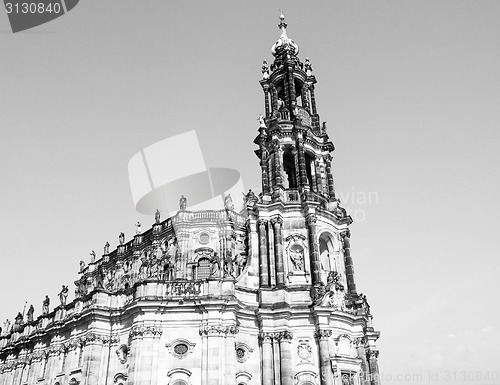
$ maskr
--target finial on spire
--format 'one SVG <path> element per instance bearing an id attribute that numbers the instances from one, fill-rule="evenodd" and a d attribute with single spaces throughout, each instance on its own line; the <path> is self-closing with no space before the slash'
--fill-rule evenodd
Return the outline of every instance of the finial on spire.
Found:
<path id="1" fill-rule="evenodd" d="M 287 25 L 285 22 L 285 17 L 282 10 L 280 8 L 280 18 L 279 16 L 280 22 L 278 26 L 282 31 L 285 29 L 286 29 Z"/>
<path id="2" fill-rule="evenodd" d="M 295 56 L 299 53 L 299 48 L 297 44 L 291 39 L 287 36 L 287 30 L 286 32 L 287 25 L 285 22 L 285 17 L 282 10 L 280 8 L 280 22 L 278 26 L 281 32 L 281 35 L 277 42 L 272 46 L 271 51 L 275 57 L 281 52 L 286 52 Z"/>

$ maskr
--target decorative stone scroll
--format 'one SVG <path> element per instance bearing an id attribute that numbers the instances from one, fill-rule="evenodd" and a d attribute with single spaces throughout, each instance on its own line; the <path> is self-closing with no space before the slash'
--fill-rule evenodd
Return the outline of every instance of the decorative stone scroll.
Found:
<path id="1" fill-rule="evenodd" d="M 122 344 L 116 351 L 116 356 L 117 354 L 118 359 L 121 364 L 125 364 L 127 361 L 129 354 L 129 349 L 127 345 L 126 344 Z"/>

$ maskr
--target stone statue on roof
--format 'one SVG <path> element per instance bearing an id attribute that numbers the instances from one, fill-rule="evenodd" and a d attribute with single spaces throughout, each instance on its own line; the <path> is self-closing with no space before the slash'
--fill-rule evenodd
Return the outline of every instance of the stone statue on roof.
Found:
<path id="1" fill-rule="evenodd" d="M 31 304 L 28 310 L 27 315 L 27 320 L 28 324 L 29 322 L 33 322 L 33 320 L 34 308 L 32 304 Z"/>
<path id="2" fill-rule="evenodd" d="M 179 201 L 180 210 L 186 210 L 187 202 L 187 198 L 182 195 L 181 196 L 181 197 Z"/>
<path id="3" fill-rule="evenodd" d="M 65 306 L 66 304 L 68 294 L 69 290 L 67 286 L 63 285 L 62 284 L 62 289 L 60 293 L 59 294 L 58 293 L 61 305 L 61 306 Z"/>
<path id="4" fill-rule="evenodd" d="M 49 310 L 50 300 L 48 296 L 49 295 L 46 295 L 44 300 L 42 304 L 42 312 L 44 315 L 49 313 Z"/>

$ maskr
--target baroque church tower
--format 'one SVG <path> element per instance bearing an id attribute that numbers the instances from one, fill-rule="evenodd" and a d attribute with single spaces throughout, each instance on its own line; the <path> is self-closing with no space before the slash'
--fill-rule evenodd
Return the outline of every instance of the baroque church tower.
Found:
<path id="1" fill-rule="evenodd" d="M 350 248 L 350 217 L 336 199 L 331 165 L 333 146 L 316 110 L 315 81 L 310 60 L 300 61 L 298 45 L 287 35 L 285 19 L 281 14 L 279 26 L 281 35 L 272 48 L 273 64 L 263 63 L 261 85 L 264 92 L 265 115 L 260 116 L 260 127 L 255 142 L 262 172 L 262 193 L 257 197 L 250 189 L 240 211 L 228 195 L 221 210 L 188 211 L 183 200 L 177 215 L 162 221 L 158 211 L 151 229 L 141 232 L 140 228 L 128 243 L 121 232 L 116 250 L 110 251 L 107 242 L 100 258 L 93 256 L 89 263 L 81 262 L 74 300 L 67 304 L 64 289 L 60 294 L 60 304 L 51 310 L 46 301 L 41 316 L 19 314 L 12 326 L 8 325 L 0 336 L 0 385 L 105 385 L 110 384 L 157 385 L 348 385 L 380 385 L 376 342 L 380 333 L 372 327 L 372 317 L 366 296 L 357 292 Z"/>

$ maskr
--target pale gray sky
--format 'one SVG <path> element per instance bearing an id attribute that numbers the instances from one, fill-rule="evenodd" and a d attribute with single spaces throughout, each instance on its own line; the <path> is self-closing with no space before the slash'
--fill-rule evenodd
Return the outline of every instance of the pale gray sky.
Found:
<path id="1" fill-rule="evenodd" d="M 278 39 L 278 9 L 284 8 L 289 34 L 300 46 L 300 58 L 309 57 L 318 81 L 316 90 L 318 109 L 336 146 L 333 165 L 337 190 L 357 222 L 352 225 L 352 252 L 358 289 L 369 297 L 376 328 L 380 329 L 380 367 L 387 384 L 498 384 L 498 345 L 500 337 L 497 279 L 500 267 L 496 243 L 499 211 L 500 77 L 500 1 L 333 1 L 327 2 L 281 1 L 189 1 L 85 0 L 65 16 L 25 33 L 10 34 L 6 14 L 0 17 L 1 70 L 0 75 L 0 176 L 1 180 L 0 227 L 2 250 L 0 265 L 0 325 L 23 309 L 24 300 L 34 304 L 37 316 L 45 293 L 55 302 L 62 284 L 69 284 L 73 292 L 79 262 L 94 248 L 99 256 L 107 239 L 114 249 L 122 230 L 129 240 L 139 219 L 147 229 L 154 219 L 135 213 L 128 183 L 127 163 L 135 153 L 159 140 L 195 129 L 208 167 L 237 167 L 247 188 L 259 186 L 259 168 L 253 145 L 264 103 L 259 83 L 262 58 L 271 62 L 270 46 Z"/>

